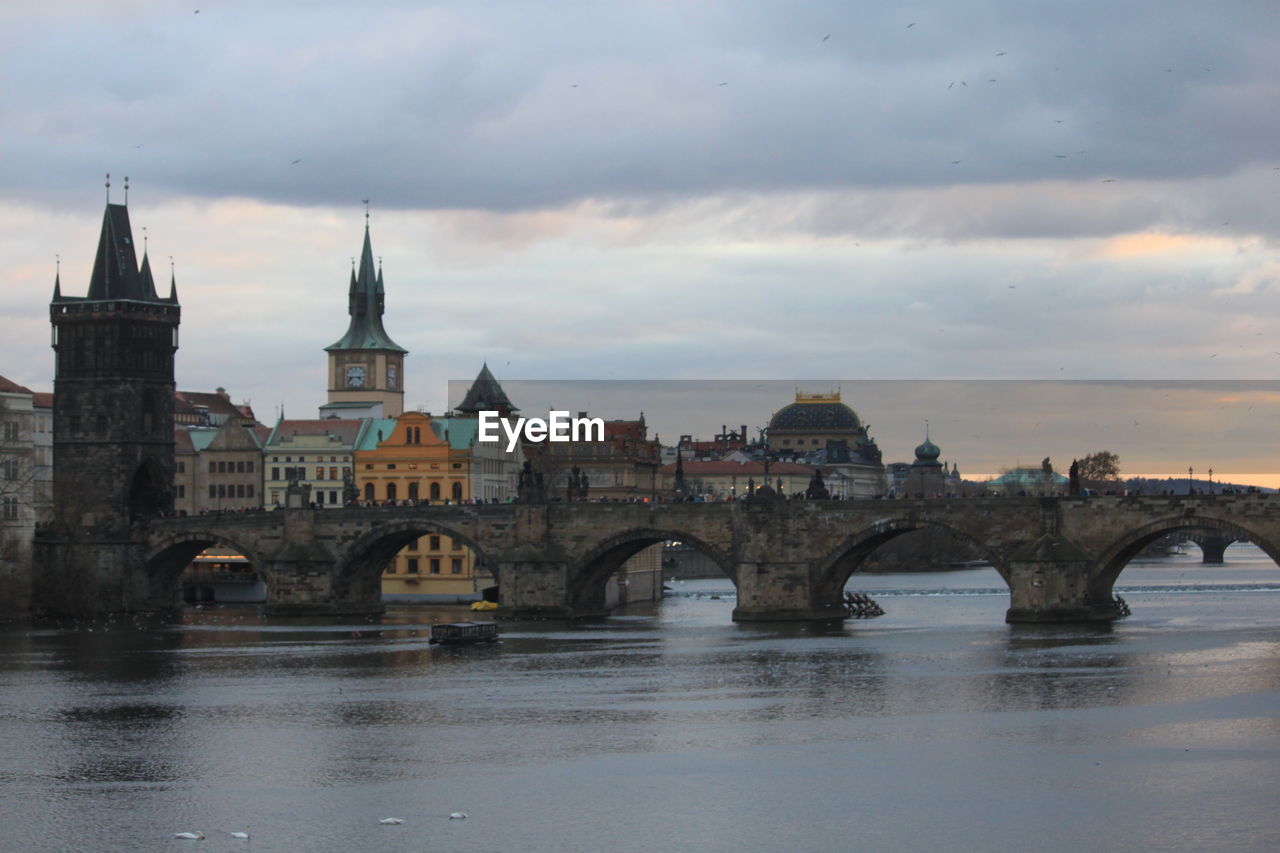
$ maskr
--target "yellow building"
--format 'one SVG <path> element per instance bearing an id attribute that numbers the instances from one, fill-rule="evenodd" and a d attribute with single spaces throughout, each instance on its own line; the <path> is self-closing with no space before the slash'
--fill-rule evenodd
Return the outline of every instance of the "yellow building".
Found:
<path id="1" fill-rule="evenodd" d="M 471 418 L 434 418 L 428 414 L 410 412 L 393 419 L 374 419 L 369 425 L 355 451 L 356 488 L 363 504 L 460 503 L 476 500 L 504 502 L 514 497 L 516 480 L 523 458 L 518 449 L 509 455 L 494 443 L 477 443 L 478 422 Z M 462 543 L 442 534 L 426 534 L 402 549 L 385 569 L 382 581 L 383 599 L 426 602 L 456 602 L 477 600 L 493 581 L 491 573 L 477 567 L 474 553 Z"/>

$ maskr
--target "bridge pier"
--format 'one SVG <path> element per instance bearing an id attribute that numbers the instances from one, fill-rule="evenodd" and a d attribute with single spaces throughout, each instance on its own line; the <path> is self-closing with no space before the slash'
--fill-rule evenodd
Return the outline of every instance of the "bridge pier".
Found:
<path id="1" fill-rule="evenodd" d="M 283 541 L 278 551 L 267 559 L 262 569 L 267 582 L 266 612 L 271 615 L 296 616 L 377 615 L 386 611 L 381 598 L 380 575 L 371 573 L 342 576 L 332 553 L 317 540 L 317 514 L 326 511 L 300 508 L 279 509 L 283 519 Z"/>
<path id="2" fill-rule="evenodd" d="M 180 590 L 175 583 L 166 590 L 153 589 L 151 579 L 136 568 L 144 562 L 145 547 L 130 540 L 99 531 L 65 528 L 44 532 L 33 544 L 33 558 L 39 569 L 33 580 L 33 611 L 39 615 L 84 617 L 107 613 L 164 611 L 180 607 Z"/>
<path id="3" fill-rule="evenodd" d="M 1045 534 L 1019 551 L 1008 563 L 1007 580 L 1010 586 L 1011 605 L 1006 614 L 1006 623 L 1112 622 L 1118 616 L 1108 593 L 1101 599 L 1090 588 L 1090 559 L 1070 542 L 1060 537 Z"/>
<path id="4" fill-rule="evenodd" d="M 1202 564 L 1223 564 L 1225 559 L 1225 551 L 1230 543 L 1227 538 L 1218 536 L 1203 536 L 1197 540 L 1203 555 Z"/>
<path id="5" fill-rule="evenodd" d="M 731 617 L 738 622 L 799 621 L 826 621 L 843 619 L 847 614 L 841 601 L 814 602 L 814 590 L 819 588 L 813 576 L 813 567 L 807 562 L 758 561 L 737 563 L 735 571 L 738 603 Z"/>
<path id="6" fill-rule="evenodd" d="M 498 562 L 497 578 L 499 589 L 500 615 L 513 618 L 591 618 L 607 616 L 609 611 L 602 601 L 575 601 L 570 588 L 570 575 L 568 561 L 557 555 L 540 552 L 525 546 L 503 556 Z"/>

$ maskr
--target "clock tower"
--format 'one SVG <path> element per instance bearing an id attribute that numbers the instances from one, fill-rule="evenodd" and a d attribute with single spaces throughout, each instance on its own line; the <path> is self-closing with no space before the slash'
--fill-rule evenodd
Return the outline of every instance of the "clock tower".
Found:
<path id="1" fill-rule="evenodd" d="M 325 348 L 328 355 L 328 404 L 322 408 L 322 414 L 335 414 L 340 417 L 397 417 L 403 413 L 403 361 L 407 351 L 391 340 L 383 327 L 385 294 L 381 266 L 375 268 L 366 214 L 366 228 L 358 270 L 352 270 L 349 288 L 348 312 L 350 316 L 349 328 L 340 340 Z"/>

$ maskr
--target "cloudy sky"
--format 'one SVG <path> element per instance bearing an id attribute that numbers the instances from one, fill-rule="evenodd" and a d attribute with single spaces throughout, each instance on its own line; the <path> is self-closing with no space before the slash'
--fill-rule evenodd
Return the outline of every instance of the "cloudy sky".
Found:
<path id="1" fill-rule="evenodd" d="M 116 202 L 129 175 L 131 222 L 161 268 L 173 257 L 184 314 L 177 383 L 192 391 L 224 386 L 269 422 L 282 405 L 289 416 L 309 416 L 325 399 L 325 347 L 346 330 L 346 284 L 369 204 L 374 250 L 384 261 L 390 335 L 411 352 L 405 371 L 409 405 L 443 409 L 449 379 L 473 376 L 485 358 L 501 379 L 582 379 L 1272 379 L 1280 368 L 1280 16 L 1271 2 L 1221 2 L 717 2 L 299 2 L 10 0 L 0 6 L 0 303 L 0 374 L 39 390 L 53 385 L 47 307 L 59 254 L 64 293 L 86 291 L 109 171 Z M 920 437 L 878 433 L 889 458 L 902 458 Z M 1239 465 L 1256 472 L 1280 470 L 1267 446 Z M 849 401 L 875 425 L 877 400 Z M 1045 435 L 1043 456 L 1065 447 L 1063 435 Z M 962 430 L 964 409 L 936 413 Z"/>

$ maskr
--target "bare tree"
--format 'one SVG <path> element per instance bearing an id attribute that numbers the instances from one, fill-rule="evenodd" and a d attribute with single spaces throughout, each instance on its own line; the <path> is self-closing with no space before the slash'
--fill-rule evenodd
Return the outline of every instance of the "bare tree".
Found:
<path id="1" fill-rule="evenodd" d="M 1118 455 L 1112 452 L 1104 450 L 1087 455 L 1078 460 L 1079 464 L 1079 475 L 1082 487 L 1092 489 L 1116 488 L 1120 486 L 1120 459 Z"/>

